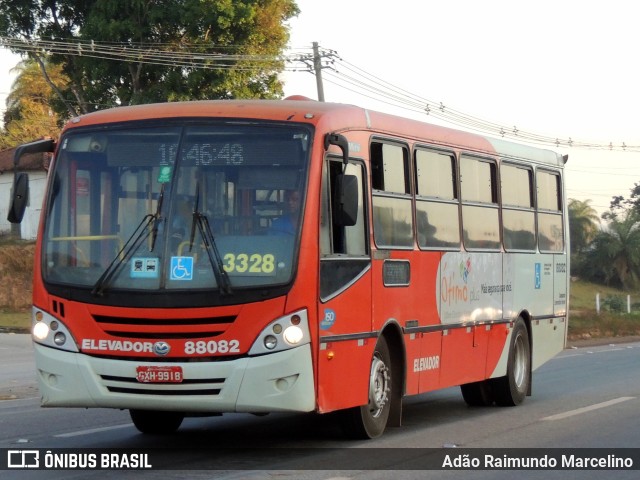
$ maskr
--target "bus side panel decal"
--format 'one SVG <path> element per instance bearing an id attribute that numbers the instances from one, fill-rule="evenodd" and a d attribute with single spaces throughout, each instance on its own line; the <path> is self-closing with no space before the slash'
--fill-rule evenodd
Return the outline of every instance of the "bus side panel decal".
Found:
<path id="1" fill-rule="evenodd" d="M 512 289 L 512 284 L 503 284 L 502 273 L 502 256 L 498 253 L 478 253 L 474 254 L 451 252 L 447 252 L 442 257 L 438 271 L 438 281 L 436 285 L 440 319 L 442 324 L 454 324 L 486 320 L 502 320 L 502 301 L 503 293 Z"/>

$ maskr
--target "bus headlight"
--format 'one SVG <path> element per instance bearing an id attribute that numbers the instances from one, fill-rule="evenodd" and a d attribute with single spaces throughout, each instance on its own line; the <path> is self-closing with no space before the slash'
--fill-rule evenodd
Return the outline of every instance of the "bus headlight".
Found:
<path id="1" fill-rule="evenodd" d="M 32 313 L 32 337 L 35 342 L 43 345 L 63 350 L 74 352 L 79 352 L 72 335 L 63 322 L 42 310 L 33 306 Z"/>
<path id="2" fill-rule="evenodd" d="M 258 355 L 285 350 L 309 343 L 310 339 L 307 312 L 305 309 L 293 313 L 279 318 L 270 323 L 260 334 L 249 351 L 249 355 Z"/>
<path id="3" fill-rule="evenodd" d="M 283 336 L 285 341 L 291 345 L 297 345 L 304 337 L 304 333 L 300 327 L 296 326 L 288 326 L 284 332 Z"/>
<path id="4" fill-rule="evenodd" d="M 34 325 L 33 330 L 33 335 L 36 340 L 43 341 L 46 339 L 49 334 L 50 330 L 49 325 L 43 322 L 39 322 Z"/>

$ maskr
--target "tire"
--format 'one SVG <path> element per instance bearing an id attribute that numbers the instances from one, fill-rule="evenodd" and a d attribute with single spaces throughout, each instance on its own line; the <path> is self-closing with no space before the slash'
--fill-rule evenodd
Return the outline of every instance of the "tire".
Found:
<path id="1" fill-rule="evenodd" d="M 393 383 L 390 352 L 385 337 L 380 337 L 374 351 L 371 366 L 369 380 L 369 404 L 349 409 L 344 412 L 343 427 L 345 434 L 351 438 L 364 439 L 373 439 L 382 435 L 386 427 L 393 399 Z"/>
<path id="2" fill-rule="evenodd" d="M 130 410 L 130 415 L 134 424 L 139 431 L 146 434 L 170 434 L 176 432 L 182 423 L 184 418 L 184 414 L 179 412 L 163 411 L 137 410 Z"/>
<path id="3" fill-rule="evenodd" d="M 507 375 L 493 380 L 492 385 L 493 395 L 497 405 L 502 406 L 515 406 L 522 403 L 530 389 L 531 375 L 531 350 L 528 331 L 523 321 L 520 317 L 515 324 L 511 337 L 508 362 L 507 367 Z"/>
<path id="4" fill-rule="evenodd" d="M 460 386 L 464 401 L 471 407 L 482 407 L 491 406 L 494 401 L 493 393 L 490 382 L 486 380 L 482 381 L 465 384 Z"/>

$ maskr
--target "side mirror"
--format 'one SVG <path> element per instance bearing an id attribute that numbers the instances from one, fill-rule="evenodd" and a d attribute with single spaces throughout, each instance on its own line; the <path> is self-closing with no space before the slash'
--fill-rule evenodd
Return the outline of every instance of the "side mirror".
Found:
<path id="1" fill-rule="evenodd" d="M 339 174 L 335 178 L 332 207 L 333 207 L 333 224 L 340 227 L 354 226 L 357 222 L 358 212 L 358 177 L 354 175 Z"/>
<path id="2" fill-rule="evenodd" d="M 10 204 L 7 219 L 10 223 L 16 224 L 21 223 L 25 212 L 29 197 L 29 181 L 28 174 L 23 172 L 18 172 L 17 168 L 21 157 L 26 154 L 54 152 L 57 143 L 51 139 L 42 139 L 30 143 L 24 144 L 16 148 L 14 155 L 14 178 Z"/>
<path id="3" fill-rule="evenodd" d="M 341 150 L 343 155 L 343 163 L 345 167 L 348 163 L 349 153 L 349 145 L 348 141 L 345 136 L 338 134 L 326 133 L 324 140 L 324 147 L 327 151 L 330 145 L 334 145 L 338 146 Z"/>
<path id="4" fill-rule="evenodd" d="M 56 146 L 56 142 L 51 139 L 42 139 L 30 143 L 24 144 L 16 148 L 14 155 L 14 166 L 18 167 L 17 166 L 19 162 L 21 157 L 26 154 L 41 153 L 50 152 L 54 152 Z"/>
<path id="5" fill-rule="evenodd" d="M 21 223 L 27 206 L 29 195 L 29 179 L 27 173 L 22 172 L 15 174 L 13 183 L 11 200 L 7 218 L 10 223 L 16 224 Z"/>

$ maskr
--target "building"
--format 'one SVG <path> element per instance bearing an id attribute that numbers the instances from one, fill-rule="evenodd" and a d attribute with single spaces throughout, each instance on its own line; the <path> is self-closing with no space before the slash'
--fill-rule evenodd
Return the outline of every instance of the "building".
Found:
<path id="1" fill-rule="evenodd" d="M 13 159 L 16 148 L 0 151 L 0 235 L 6 235 L 12 233 L 24 240 L 36 240 L 39 221 L 43 200 L 49 163 L 51 158 L 49 154 L 28 154 L 23 156 L 18 167 L 18 171 L 29 173 L 29 200 L 22 223 L 18 225 L 13 225 L 7 221 L 7 216 L 11 199 L 11 192 L 15 173 Z"/>

